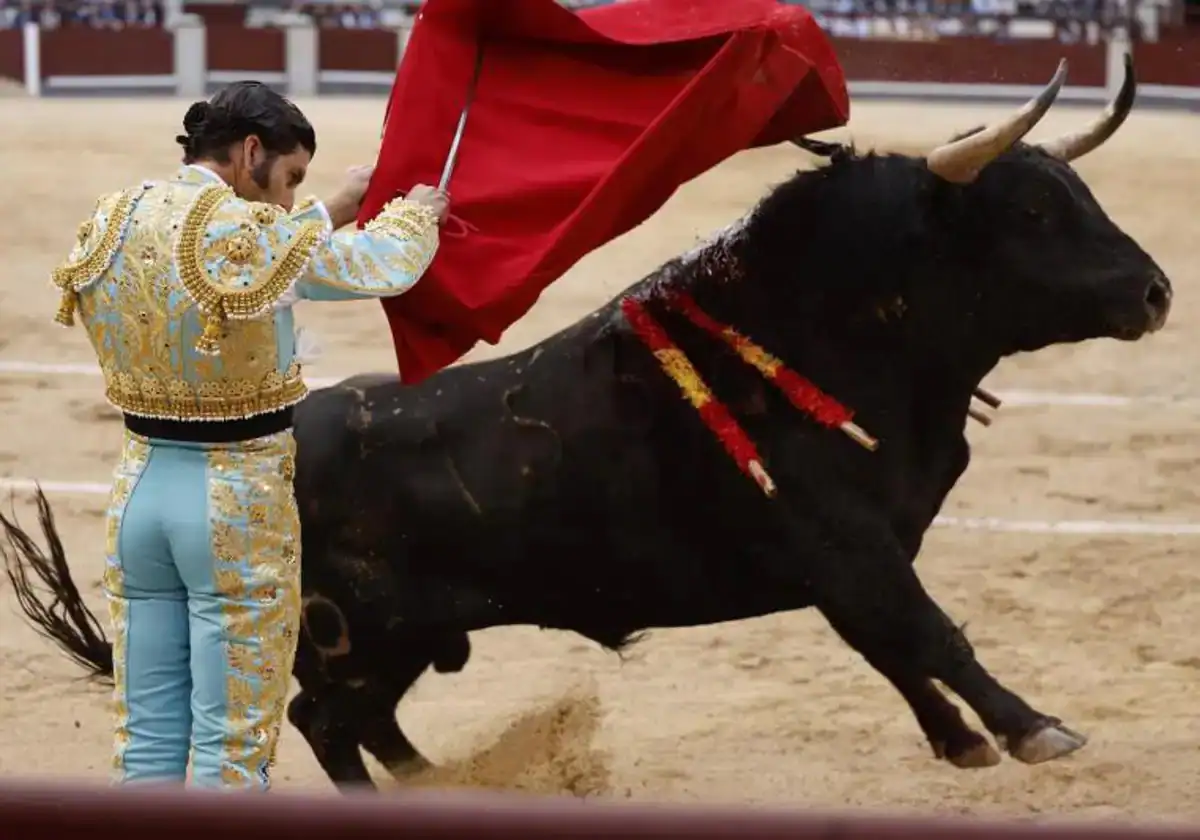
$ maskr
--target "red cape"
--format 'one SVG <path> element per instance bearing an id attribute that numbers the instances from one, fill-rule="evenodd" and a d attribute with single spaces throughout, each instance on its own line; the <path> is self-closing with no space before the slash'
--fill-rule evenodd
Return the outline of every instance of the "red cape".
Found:
<path id="1" fill-rule="evenodd" d="M 486 42 L 482 70 L 451 181 L 452 214 L 467 223 L 465 232 L 452 221 L 444 228 L 440 250 L 427 274 L 408 293 L 384 302 L 403 380 L 415 383 L 458 359 L 480 340 L 497 343 L 505 329 L 527 312 L 542 291 L 583 256 L 645 221 L 682 185 L 739 151 L 842 125 L 848 120 L 849 106 L 844 77 L 831 45 L 805 8 L 772 0 L 630 0 L 575 13 L 550 0 L 427 0 L 416 22 L 392 90 L 380 156 L 358 221 L 365 224 L 389 199 L 419 183 L 438 182 L 468 90 L 480 37 Z"/>

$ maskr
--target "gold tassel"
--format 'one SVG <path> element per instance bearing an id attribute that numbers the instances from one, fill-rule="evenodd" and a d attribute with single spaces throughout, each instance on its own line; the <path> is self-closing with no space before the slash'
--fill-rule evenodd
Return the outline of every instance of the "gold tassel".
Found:
<path id="1" fill-rule="evenodd" d="M 223 336 L 223 319 L 221 314 L 217 312 L 206 314 L 204 328 L 201 337 L 197 340 L 196 349 L 201 355 L 214 356 L 219 355 L 220 350 L 219 345 L 220 340 Z"/>
<path id="2" fill-rule="evenodd" d="M 76 307 L 76 292 L 72 289 L 68 288 L 62 290 L 60 301 L 60 305 L 53 321 L 65 327 L 70 327 L 74 325 L 74 314 Z"/>

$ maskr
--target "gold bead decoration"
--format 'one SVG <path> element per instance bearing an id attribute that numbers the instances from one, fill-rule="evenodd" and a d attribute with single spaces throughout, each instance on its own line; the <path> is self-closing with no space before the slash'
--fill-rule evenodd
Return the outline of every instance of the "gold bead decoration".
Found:
<path id="1" fill-rule="evenodd" d="M 74 325 L 74 314 L 76 307 L 77 299 L 77 294 L 71 289 L 64 289 L 61 294 L 60 303 L 58 310 L 54 319 L 55 322 L 65 327 L 70 327 Z"/>
<path id="2" fill-rule="evenodd" d="M 224 245 L 225 256 L 230 261 L 239 265 L 249 262 L 254 256 L 256 244 L 253 238 L 248 233 L 239 233 L 229 238 Z"/>
<path id="3" fill-rule="evenodd" d="M 205 315 L 205 325 L 201 336 L 197 341 L 195 347 L 198 353 L 209 356 L 218 356 L 220 352 L 219 341 L 223 337 L 224 329 L 223 320 L 219 313 L 210 313 Z"/>
<path id="4" fill-rule="evenodd" d="M 255 222 L 263 226 L 269 226 L 275 224 L 280 214 L 280 209 L 271 205 L 258 203 L 253 206 L 252 212 L 252 216 Z"/>

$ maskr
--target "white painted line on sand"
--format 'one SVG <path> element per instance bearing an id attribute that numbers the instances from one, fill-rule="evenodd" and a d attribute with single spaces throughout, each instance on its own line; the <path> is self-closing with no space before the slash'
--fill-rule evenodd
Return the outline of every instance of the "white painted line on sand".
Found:
<path id="1" fill-rule="evenodd" d="M 1175 536 L 1200 536 L 1200 522 L 1161 522 L 1141 520 L 1056 520 L 1048 521 L 1026 520 L 1009 520 L 990 517 L 968 518 L 948 516 L 940 516 L 935 519 L 934 526 L 960 530 L 1036 534 Z"/>
<path id="2" fill-rule="evenodd" d="M 33 492 L 39 485 L 45 493 L 53 493 L 77 495 L 107 495 L 110 490 L 110 484 L 95 482 L 36 481 L 31 479 L 0 477 L 0 489 L 22 492 Z"/>
<path id="3" fill-rule="evenodd" d="M 1097 407 L 1125 407 L 1143 405 L 1191 407 L 1200 406 L 1200 397 L 1177 395 L 1152 395 L 1136 396 L 1094 393 L 1072 393 L 1026 390 L 998 391 L 997 396 L 1007 405 Z"/>
<path id="4" fill-rule="evenodd" d="M 1189 407 L 1200 407 L 1200 396 L 1158 395 L 1134 396 L 1093 393 L 1070 393 L 1026 390 L 998 391 L 997 395 L 1006 405 L 1021 406 L 1061 406 L 1095 408 L 1112 408 L 1151 405 Z M 0 360 L 0 374 L 15 374 L 45 376 L 83 375 L 100 376 L 100 369 L 94 365 L 73 363 L 44 363 L 16 360 Z M 306 380 L 311 387 L 326 387 L 348 377 L 307 377 Z"/>
<path id="5" fill-rule="evenodd" d="M 1115 521 L 1107 520 L 1009 520 L 991 517 L 969 518 L 940 516 L 935 519 L 934 526 L 961 530 L 1012 533 L 1089 535 L 1168 536 L 1200 536 L 1200 523 L 1182 522 L 1161 522 L 1138 520 Z M 95 482 L 42 481 L 40 485 L 45 493 L 76 495 L 108 495 L 110 488 L 108 484 Z M 40 483 L 31 479 L 17 478 L 0 478 L 0 489 L 31 493 Z"/>

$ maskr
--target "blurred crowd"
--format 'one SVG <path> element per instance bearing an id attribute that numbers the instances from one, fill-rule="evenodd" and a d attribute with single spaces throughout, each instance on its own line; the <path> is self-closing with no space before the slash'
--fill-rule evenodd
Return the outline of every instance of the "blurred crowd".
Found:
<path id="1" fill-rule="evenodd" d="M 1153 37 L 1161 26 L 1177 25 L 1185 22 L 1185 9 L 1180 0 L 804 0 L 822 26 L 833 35 L 845 37 L 929 40 L 959 36 L 980 36 L 1000 40 L 1039 39 L 1052 38 L 1064 43 L 1080 42 L 1097 43 L 1109 32 L 1119 29 L 1126 31 L 1132 38 Z"/>
<path id="2" fill-rule="evenodd" d="M 295 4 L 290 7 L 308 16 L 319 26 L 324 27 L 353 29 L 374 28 L 384 24 L 381 7 L 376 4 L 356 3 L 358 4 L 318 2 Z"/>
<path id="3" fill-rule="evenodd" d="M 163 4 L 158 0 L 0 0 L 0 28 L 16 28 L 30 22 L 35 22 L 48 29 L 66 26 L 80 26 L 117 29 L 129 27 L 151 28 L 160 26 L 163 21 Z"/>

